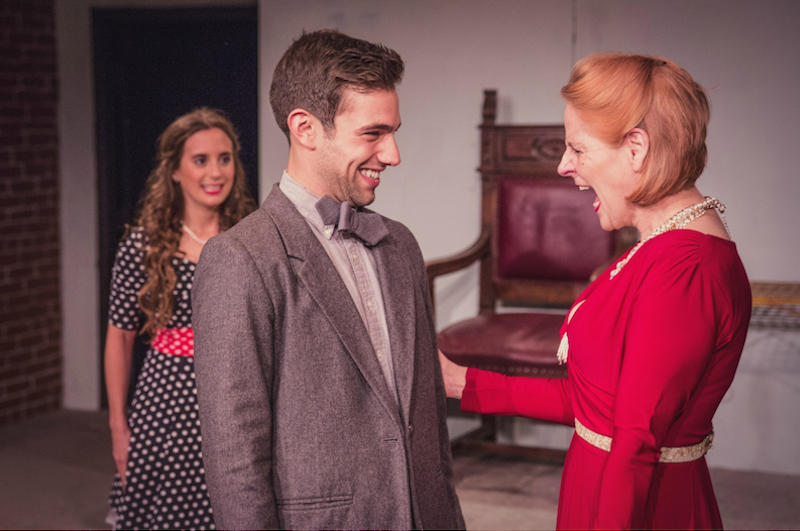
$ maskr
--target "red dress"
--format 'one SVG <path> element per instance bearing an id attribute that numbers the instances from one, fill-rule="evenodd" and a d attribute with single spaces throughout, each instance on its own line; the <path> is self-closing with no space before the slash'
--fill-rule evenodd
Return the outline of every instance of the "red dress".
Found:
<path id="1" fill-rule="evenodd" d="M 584 301 L 562 328 L 569 336 L 568 379 L 512 377 L 469 368 L 461 405 L 463 411 L 530 417 L 574 426 L 575 418 L 591 430 L 614 439 L 609 453 L 590 444 L 574 434 L 563 471 L 557 525 L 558 529 L 659 529 L 722 528 L 705 458 L 686 463 L 659 463 L 660 448 L 686 446 L 701 442 L 712 430 L 712 417 L 732 381 L 744 344 L 751 311 L 751 288 L 733 242 L 691 230 L 673 230 L 647 241 L 613 279 L 608 278 L 613 266 L 583 292 L 573 307 Z"/>

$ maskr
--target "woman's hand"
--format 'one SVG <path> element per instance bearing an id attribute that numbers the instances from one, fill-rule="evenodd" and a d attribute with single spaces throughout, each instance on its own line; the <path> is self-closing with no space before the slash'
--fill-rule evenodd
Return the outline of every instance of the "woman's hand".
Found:
<path id="1" fill-rule="evenodd" d="M 121 480 L 123 489 L 126 485 L 126 474 L 130 441 L 130 430 L 126 422 L 124 424 L 111 429 L 112 439 L 112 453 L 116 468 Z"/>
<path id="2" fill-rule="evenodd" d="M 439 349 L 439 358 L 445 386 L 446 395 L 451 398 L 461 399 L 466 381 L 467 368 L 456 364 L 449 360 Z"/>

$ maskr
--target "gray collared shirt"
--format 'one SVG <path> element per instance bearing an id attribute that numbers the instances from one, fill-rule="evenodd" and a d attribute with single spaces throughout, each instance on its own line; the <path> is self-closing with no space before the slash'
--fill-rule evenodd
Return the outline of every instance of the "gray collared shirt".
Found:
<path id="1" fill-rule="evenodd" d="M 371 249 L 363 244 L 358 238 L 336 232 L 334 225 L 325 225 L 316 207 L 319 196 L 301 186 L 284 170 L 279 186 L 280 189 L 294 205 L 307 222 L 329 256 L 348 290 L 364 323 L 389 388 L 396 402 L 398 398 L 394 374 L 385 309 L 374 256 Z"/>

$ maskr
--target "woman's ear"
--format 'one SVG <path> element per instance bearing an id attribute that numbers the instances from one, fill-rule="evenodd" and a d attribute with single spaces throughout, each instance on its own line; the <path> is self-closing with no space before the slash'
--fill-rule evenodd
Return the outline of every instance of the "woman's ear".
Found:
<path id="1" fill-rule="evenodd" d="M 307 149 L 315 150 L 318 136 L 321 129 L 321 123 L 309 112 L 299 108 L 292 111 L 287 118 L 287 124 L 290 132 L 291 144 L 297 144 Z"/>
<path id="2" fill-rule="evenodd" d="M 171 179 L 173 183 L 178 183 L 180 182 L 177 176 L 178 173 L 180 169 L 179 167 L 172 172 Z M 167 165 L 167 161 L 166 160 L 162 160 L 159 164 L 159 172 L 164 172 Z"/>
<path id="3" fill-rule="evenodd" d="M 634 172 L 638 173 L 642 171 L 649 149 L 649 134 L 643 129 L 636 127 L 629 131 L 625 136 L 624 143 L 626 156 L 631 164 Z"/>

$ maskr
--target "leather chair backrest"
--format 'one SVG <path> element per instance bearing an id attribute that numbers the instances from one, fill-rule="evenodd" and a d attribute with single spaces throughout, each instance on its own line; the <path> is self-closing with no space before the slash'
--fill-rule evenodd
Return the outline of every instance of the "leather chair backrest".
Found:
<path id="1" fill-rule="evenodd" d="M 570 179 L 562 178 L 510 175 L 497 177 L 497 216 L 494 235 L 495 279 L 588 281 L 594 269 L 614 254 L 615 242 L 613 234 L 602 229 L 592 204 L 596 194 L 590 191 L 580 192 Z"/>

